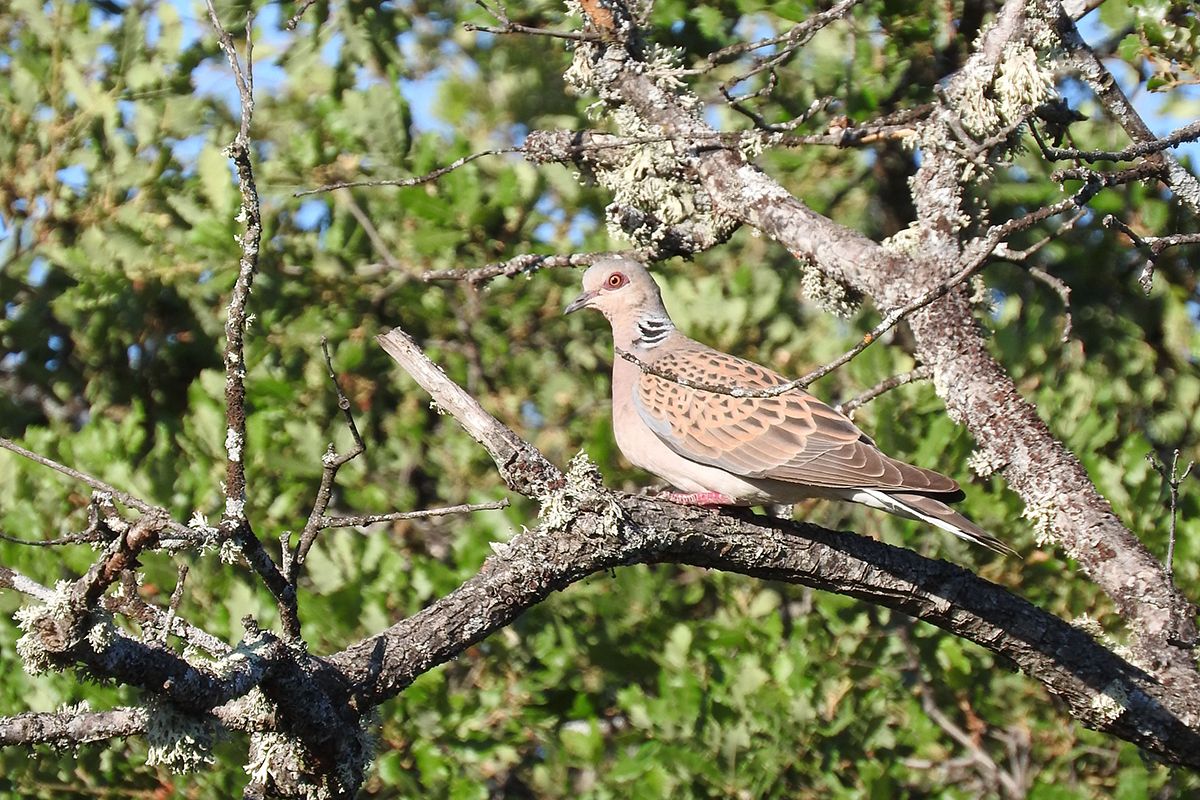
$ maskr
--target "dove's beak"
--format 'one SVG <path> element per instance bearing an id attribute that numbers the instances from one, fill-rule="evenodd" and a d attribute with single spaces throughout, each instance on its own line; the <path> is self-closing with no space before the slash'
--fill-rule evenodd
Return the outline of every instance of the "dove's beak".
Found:
<path id="1" fill-rule="evenodd" d="M 595 290 L 584 292 L 577 297 L 564 309 L 563 314 L 567 315 L 584 308 L 588 307 L 598 294 Z"/>

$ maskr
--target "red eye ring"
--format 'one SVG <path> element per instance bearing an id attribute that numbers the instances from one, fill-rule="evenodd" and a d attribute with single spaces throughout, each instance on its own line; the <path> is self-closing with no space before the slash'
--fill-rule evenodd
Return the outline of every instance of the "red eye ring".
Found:
<path id="1" fill-rule="evenodd" d="M 622 272 L 613 272 L 605 279 L 605 288 L 612 289 L 620 288 L 628 283 L 628 279 Z"/>

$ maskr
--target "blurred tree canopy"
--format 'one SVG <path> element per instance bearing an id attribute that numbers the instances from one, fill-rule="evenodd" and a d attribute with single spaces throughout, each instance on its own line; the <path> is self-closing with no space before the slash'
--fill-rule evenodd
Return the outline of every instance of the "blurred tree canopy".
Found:
<path id="1" fill-rule="evenodd" d="M 497 24 L 494 14 L 472 2 L 315 2 L 291 29 L 292 5 L 241 0 L 215 4 L 235 40 L 253 10 L 255 116 L 251 134 L 264 231 L 245 349 L 247 507 L 270 550 L 283 532 L 303 529 L 319 483 L 326 443 L 350 444 L 320 350 L 324 336 L 368 450 L 340 473 L 333 508 L 366 514 L 499 499 L 507 491 L 483 451 L 375 346 L 374 336 L 399 324 L 487 408 L 561 466 L 583 448 L 617 489 L 650 484 L 617 454 L 608 417 L 610 340 L 600 319 L 559 316 L 579 281 L 574 270 L 548 270 L 484 283 L 423 281 L 426 271 L 475 267 L 525 254 L 562 254 L 628 247 L 605 220 L 611 192 L 561 165 L 533 165 L 512 151 L 481 158 L 419 186 L 366 186 L 295 196 L 328 183 L 415 177 L 481 150 L 516 148 L 530 130 L 594 128 L 591 102 L 563 85 L 575 42 L 464 29 Z M 541 604 L 380 707 L 366 797 L 893 797 L 1168 798 L 1200 793 L 1196 774 L 1144 760 L 1135 747 L 1074 724 L 1042 688 L 982 648 L 928 625 L 845 596 L 697 568 L 658 564 L 591 576 Z M 10 0 L 0 29 L 0 434 L 169 510 L 176 520 L 221 515 L 225 461 L 223 326 L 240 250 L 239 192 L 225 147 L 239 128 L 238 95 L 201 3 L 191 0 Z M 1169 546 L 1164 481 L 1147 460 L 1200 459 L 1200 307 L 1193 246 L 1162 250 L 1147 294 L 1138 283 L 1148 257 L 1119 226 L 1101 224 L 1110 213 L 1143 238 L 1200 231 L 1195 215 L 1154 184 L 1131 182 L 1102 189 L 1073 225 L 1020 263 L 990 264 L 975 288 L 990 349 L 1131 530 L 1159 557 Z M 855 417 L 885 451 L 956 477 L 968 493 L 962 510 L 1024 555 L 1007 561 L 913 524 L 841 504 L 806 504 L 797 515 L 969 565 L 984 577 L 1120 646 L 1127 634 L 1105 596 L 1036 535 L 1019 498 L 975 458 L 972 437 L 949 418 L 930 384 L 917 381 L 872 400 Z M 748 99 L 773 124 L 808 115 L 793 133 L 818 134 L 937 102 L 939 82 L 962 65 L 1001 4 L 988 0 L 862 0 L 848 17 L 823 29 L 778 71 L 769 108 Z M 797 376 L 837 356 L 880 319 L 872 305 L 831 301 L 829 287 L 776 243 L 742 227 L 721 247 L 656 267 L 677 325 L 696 338 Z M 298 607 L 313 654 L 334 651 L 417 611 L 476 572 L 492 547 L 535 517 L 536 504 L 515 496 L 509 509 L 324 532 L 308 560 Z M 1200 117 L 1200 18 L 1187 2 L 1108 0 L 1079 24 L 1160 135 Z M 234 796 L 244 783 L 245 738 L 233 733 L 215 746 L 215 765 L 186 776 L 147 763 L 143 738 L 63 749 L 7 747 L 0 755 L 0 790 L 15 796 Z M 902 234 L 915 216 L 908 184 L 921 159 L 898 137 L 845 147 L 810 144 L 762 151 L 755 162 L 815 211 L 878 240 Z M 773 37 L 825 7 L 807 0 L 657 0 L 642 33 L 687 67 L 740 41 Z M 143 554 L 141 598 L 166 605 L 181 561 L 192 569 L 178 613 L 236 644 L 245 615 L 276 625 L 274 601 L 246 569 L 200 553 Z M 0 451 L 0 533 L 40 541 L 86 529 L 89 498 L 78 483 Z M 65 673 L 26 675 L 16 654 L 19 594 L 0 593 L 0 713 L 138 703 L 138 691 Z M 1019 216 L 1063 197 L 1032 137 L 1020 130 L 1021 143 L 974 190 L 993 222 Z M 845 400 L 916 364 L 904 328 L 814 386 L 825 400 Z M 1084 84 L 1064 71 L 1054 89 L 1079 115 L 1063 146 L 1117 151 L 1129 143 Z M 42 549 L 0 541 L 0 562 L 48 586 L 85 573 L 96 555 L 88 545 Z M 1188 597 L 1200 597 L 1200 507 L 1194 482 L 1179 493 L 1174 579 Z M 749 130 L 756 122 L 721 101 L 721 86 L 746 69 L 745 57 L 684 79 L 707 104 L 703 119 L 724 131 Z M 580 18 L 559 3 L 527 2 L 507 9 L 515 24 L 574 31 Z M 1031 246 L 1062 223 L 1057 218 L 1021 235 L 1012 248 Z M 1195 169 L 1195 143 L 1174 151 Z M 753 92 L 764 77 L 726 88 Z"/>

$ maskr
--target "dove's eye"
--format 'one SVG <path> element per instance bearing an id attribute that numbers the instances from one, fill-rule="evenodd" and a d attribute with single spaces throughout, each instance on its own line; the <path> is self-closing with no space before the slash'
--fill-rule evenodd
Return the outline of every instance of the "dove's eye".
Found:
<path id="1" fill-rule="evenodd" d="M 604 283 L 607 289 L 616 289 L 628 284 L 628 279 L 622 272 L 614 272 L 609 275 Z"/>

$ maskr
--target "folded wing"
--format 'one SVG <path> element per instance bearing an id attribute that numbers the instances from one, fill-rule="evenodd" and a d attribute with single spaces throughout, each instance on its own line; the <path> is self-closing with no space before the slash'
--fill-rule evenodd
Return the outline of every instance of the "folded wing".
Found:
<path id="1" fill-rule="evenodd" d="M 745 477 L 785 481 L 815 487 L 899 490 L 940 495 L 960 495 L 958 484 L 948 477 L 889 458 L 849 419 L 806 392 L 797 389 L 775 397 L 735 397 L 725 394 L 691 388 L 644 371 L 635 389 L 635 406 L 645 422 L 668 447 L 683 457 Z M 787 382 L 783 376 L 761 366 L 690 341 L 687 346 L 678 347 L 654 360 L 655 369 L 697 383 L 727 388 L 764 389 Z"/>

